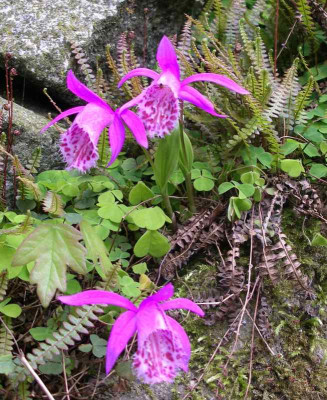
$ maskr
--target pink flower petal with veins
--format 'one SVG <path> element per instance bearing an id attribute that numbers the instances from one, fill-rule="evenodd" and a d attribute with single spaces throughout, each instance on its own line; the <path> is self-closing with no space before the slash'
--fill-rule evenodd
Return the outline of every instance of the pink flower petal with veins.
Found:
<path id="1" fill-rule="evenodd" d="M 138 348 L 133 358 L 133 366 L 136 376 L 146 383 L 153 384 L 161 382 L 172 382 L 180 370 L 187 371 L 191 352 L 191 346 L 187 335 L 181 325 L 173 319 L 165 314 L 164 310 L 179 308 L 187 309 L 200 315 L 205 315 L 195 303 L 187 299 L 181 299 L 167 300 L 174 295 L 174 288 L 171 283 L 162 288 L 155 294 L 142 301 L 138 308 L 128 300 L 117 294 L 104 291 L 91 290 L 69 296 L 60 296 L 59 300 L 69 305 L 100 304 L 111 304 L 129 309 L 118 317 L 111 331 L 107 347 L 106 366 L 106 373 L 108 374 L 129 340 L 137 332 L 138 338 Z"/>

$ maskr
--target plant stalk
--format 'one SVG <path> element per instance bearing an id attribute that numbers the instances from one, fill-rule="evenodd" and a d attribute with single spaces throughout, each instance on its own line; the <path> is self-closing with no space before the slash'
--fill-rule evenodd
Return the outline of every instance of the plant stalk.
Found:
<path id="1" fill-rule="evenodd" d="M 182 169 L 182 171 L 184 175 L 186 187 L 189 211 L 193 214 L 196 212 L 194 197 L 193 186 L 191 178 L 191 171 L 184 171 L 184 169 Z M 180 129 L 181 149 L 182 152 L 185 160 L 187 160 L 187 154 L 186 147 L 184 139 L 184 131 L 183 110 L 183 102 L 181 102 L 180 105 L 181 109 L 179 125 Z"/>

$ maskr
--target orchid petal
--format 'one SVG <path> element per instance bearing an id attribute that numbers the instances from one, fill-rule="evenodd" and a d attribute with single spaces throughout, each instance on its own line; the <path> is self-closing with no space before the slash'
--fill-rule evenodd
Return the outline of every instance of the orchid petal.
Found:
<path id="1" fill-rule="evenodd" d="M 73 295 L 65 296 L 59 296 L 58 299 L 65 304 L 73 306 L 91 305 L 100 304 L 108 304 L 124 308 L 131 311 L 136 312 L 137 310 L 136 306 L 130 301 L 124 297 L 115 293 L 101 290 L 88 290 Z"/>
<path id="2" fill-rule="evenodd" d="M 108 166 L 112 164 L 115 160 L 122 149 L 125 138 L 125 130 L 124 126 L 119 117 L 116 113 L 112 124 L 109 129 L 109 139 L 111 151 L 111 157 Z"/>
<path id="3" fill-rule="evenodd" d="M 141 307 L 145 305 L 149 302 L 159 302 L 167 300 L 173 296 L 174 292 L 174 286 L 170 283 L 161 288 L 156 294 L 150 296 L 143 300 L 139 307 Z"/>
<path id="4" fill-rule="evenodd" d="M 41 129 L 40 133 L 42 133 L 46 130 L 51 126 L 62 119 L 67 117 L 68 116 L 79 113 L 80 112 L 86 107 L 84 106 L 77 106 L 79 107 L 74 107 L 65 111 L 61 113 L 51 121 L 45 126 Z"/>
<path id="5" fill-rule="evenodd" d="M 121 117 L 131 131 L 135 138 L 138 143 L 139 144 L 143 147 L 148 148 L 148 141 L 143 123 L 142 122 L 138 116 L 133 112 L 129 110 L 126 110 L 125 112 L 121 114 Z"/>
<path id="6" fill-rule="evenodd" d="M 114 113 L 107 103 L 92 91 L 75 77 L 75 76 L 71 69 L 68 73 L 67 78 L 67 86 L 70 91 L 80 98 L 84 100 L 89 103 L 94 103 L 105 107 L 109 112 Z"/>
<path id="7" fill-rule="evenodd" d="M 176 299 L 170 300 L 164 303 L 162 303 L 158 306 L 164 311 L 174 309 L 185 309 L 197 314 L 202 317 L 203 317 L 205 313 L 203 311 L 199 306 L 192 301 L 188 299 L 184 298 L 178 298 Z"/>
<path id="8" fill-rule="evenodd" d="M 145 305 L 143 301 L 138 309 L 137 318 L 138 344 L 138 348 L 141 348 L 149 336 L 154 332 L 160 330 L 169 330 L 169 327 L 166 321 L 166 316 L 164 312 L 159 308 L 157 303 L 153 302 L 146 302 Z"/>
<path id="9" fill-rule="evenodd" d="M 156 72 L 150 69 L 146 68 L 137 68 L 129 72 L 122 78 L 118 84 L 118 88 L 119 88 L 129 79 L 133 77 L 140 76 L 144 76 L 148 77 L 152 79 L 156 79 L 159 78 L 159 74 Z"/>
<path id="10" fill-rule="evenodd" d="M 106 361 L 106 375 L 110 372 L 117 359 L 126 346 L 129 340 L 134 334 L 136 331 L 136 314 L 131 311 L 127 311 L 120 315 L 116 320 L 112 328 L 107 346 Z"/>
<path id="11" fill-rule="evenodd" d="M 195 89 L 189 86 L 182 86 L 180 91 L 179 94 L 179 98 L 183 100 L 187 101 L 198 107 L 211 114 L 217 117 L 224 118 L 228 117 L 225 115 L 217 114 L 214 109 L 214 105 L 204 96 L 198 91 Z"/>
<path id="12" fill-rule="evenodd" d="M 191 346 L 187 335 L 185 331 L 181 325 L 176 321 L 172 318 L 166 315 L 166 319 L 170 327 L 171 332 L 172 332 L 174 337 L 178 338 L 180 343 L 181 343 L 183 350 L 184 355 L 185 353 L 185 358 L 182 363 L 179 364 L 178 367 L 182 368 L 186 373 L 188 369 L 188 363 L 190 358 L 191 352 Z"/>
<path id="13" fill-rule="evenodd" d="M 174 47 L 170 41 L 166 36 L 163 36 L 159 44 L 156 57 L 159 65 L 163 73 L 164 72 L 169 71 L 180 81 L 180 73 L 179 66 L 177 60 L 177 56 Z"/>
<path id="14" fill-rule="evenodd" d="M 244 94 L 249 94 L 249 92 L 245 89 L 226 76 L 213 73 L 200 73 L 193 75 L 185 79 L 181 82 L 182 86 L 187 85 L 190 83 L 198 81 L 207 81 L 215 83 L 224 87 L 237 93 Z"/>

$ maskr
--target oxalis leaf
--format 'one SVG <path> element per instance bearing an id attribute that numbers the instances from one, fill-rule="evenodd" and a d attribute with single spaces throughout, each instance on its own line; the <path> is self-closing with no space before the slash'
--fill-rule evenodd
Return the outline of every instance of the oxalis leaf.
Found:
<path id="1" fill-rule="evenodd" d="M 87 272 L 85 258 L 86 250 L 79 242 L 82 238 L 80 232 L 71 226 L 64 224 L 41 224 L 24 240 L 18 248 L 13 258 L 12 266 L 20 266 L 35 261 L 35 265 L 30 273 L 30 282 L 37 285 L 37 293 L 43 306 L 47 307 L 52 299 L 57 289 L 62 292 L 66 292 L 66 266 L 68 265 L 77 273 L 84 274 Z"/>

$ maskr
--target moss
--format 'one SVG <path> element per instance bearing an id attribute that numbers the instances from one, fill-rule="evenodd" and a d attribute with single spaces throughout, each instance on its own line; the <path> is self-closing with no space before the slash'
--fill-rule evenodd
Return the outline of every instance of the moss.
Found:
<path id="1" fill-rule="evenodd" d="M 289 210 L 284 210 L 283 231 L 302 264 L 302 272 L 308 275 L 318 294 L 315 299 L 305 298 L 292 281 L 284 279 L 274 287 L 267 277 L 263 284 L 263 294 L 271 309 L 269 316 L 272 333 L 267 342 L 276 355 L 271 354 L 266 345 L 258 335 L 254 337 L 252 380 L 248 398 L 257 399 L 287 400 L 327 398 L 327 371 L 323 357 L 327 351 L 327 342 L 324 331 L 327 320 L 326 306 L 327 302 L 327 249 L 312 247 L 305 236 L 311 240 L 315 234 L 321 230 L 320 222 L 312 218 L 303 224 L 303 217 L 299 217 Z M 207 391 L 214 392 L 218 399 L 243 399 L 248 381 L 252 325 L 248 319 L 242 327 L 237 351 L 230 357 L 233 341 L 222 346 L 211 364 L 206 368 L 209 360 L 228 327 L 227 321 L 216 321 L 212 326 L 208 326 L 200 319 L 184 315 L 183 324 L 192 342 L 192 353 L 190 368 L 197 377 L 206 369 L 204 376 L 198 387 L 192 393 L 192 399 L 205 399 Z M 191 292 L 196 299 L 203 291 L 217 288 L 217 269 L 213 266 L 194 263 L 191 270 L 183 276 L 177 286 L 177 296 L 190 297 Z M 246 269 L 249 261 L 242 250 L 241 266 Z M 249 310 L 253 316 L 253 303 Z M 173 399 L 179 399 L 177 393 Z"/>

